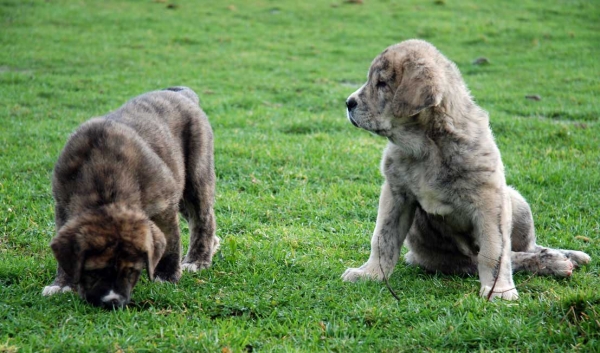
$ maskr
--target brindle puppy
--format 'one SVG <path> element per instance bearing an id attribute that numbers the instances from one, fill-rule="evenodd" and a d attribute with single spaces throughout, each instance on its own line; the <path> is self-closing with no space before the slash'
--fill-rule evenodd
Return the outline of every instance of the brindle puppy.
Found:
<path id="1" fill-rule="evenodd" d="M 349 97 L 346 103 L 348 118 L 356 126 L 385 137 L 389 140 L 381 165 L 385 181 L 382 187 L 376 225 L 371 242 L 371 253 L 368 261 L 359 268 L 350 268 L 341 276 L 346 282 L 365 277 L 379 279 L 390 275 L 397 262 L 403 243 L 410 249 L 404 258 L 409 264 L 418 265 L 428 270 L 449 273 L 478 273 L 481 283 L 480 295 L 489 298 L 499 297 L 511 300 L 519 298 L 512 277 L 512 271 L 522 270 L 557 276 L 570 276 L 574 267 L 590 262 L 590 257 L 583 252 L 551 249 L 536 245 L 533 218 L 528 204 L 520 194 L 506 184 L 503 164 L 489 126 L 488 114 L 474 103 L 457 67 L 430 44 L 419 40 L 408 40 L 388 48 L 375 58 L 369 70 L 367 82 Z"/>
<path id="2" fill-rule="evenodd" d="M 44 288 L 43 295 L 50 295 L 76 288 L 82 298 L 94 305 L 110 308 L 123 306 L 129 302 L 132 290 L 142 270 L 146 269 L 151 280 L 177 282 L 181 275 L 181 268 L 193 271 L 209 267 L 220 240 L 215 234 L 215 222 L 213 210 L 215 179 L 213 163 L 213 135 L 208 119 L 200 107 L 198 97 L 190 88 L 174 87 L 164 90 L 147 93 L 131 100 L 117 110 L 102 117 L 92 119 L 81 125 L 69 139 L 56 164 L 52 182 L 55 201 L 55 218 L 57 234 L 50 244 L 58 263 L 56 278 L 52 284 Z M 189 223 L 190 233 L 190 248 L 181 266 L 181 247 L 178 212 L 182 213 Z"/>

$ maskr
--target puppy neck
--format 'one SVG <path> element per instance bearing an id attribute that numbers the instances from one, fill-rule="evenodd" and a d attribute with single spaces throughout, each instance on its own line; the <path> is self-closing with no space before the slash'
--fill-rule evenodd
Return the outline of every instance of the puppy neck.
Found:
<path id="1" fill-rule="evenodd" d="M 450 68 L 447 73 L 446 79 L 450 84 L 447 85 L 448 88 L 444 91 L 442 100 L 438 106 L 432 107 L 432 112 L 429 116 L 433 118 L 430 126 L 435 129 L 441 129 L 445 131 L 444 133 L 462 139 L 469 139 L 477 136 L 471 136 L 474 130 L 478 132 L 483 128 L 488 129 L 489 121 L 488 114 L 475 103 L 469 90 L 455 65 L 451 63 Z"/>
<path id="2" fill-rule="evenodd" d="M 468 95 L 466 95 L 460 98 L 456 97 L 451 99 L 462 99 L 459 104 L 453 103 L 457 101 L 449 100 L 443 100 L 439 106 L 432 107 L 428 113 L 423 115 L 422 122 L 429 138 L 435 141 L 439 138 L 443 138 L 450 139 L 457 143 L 469 143 L 478 139 L 489 130 L 489 120 L 487 112 L 476 105 Z"/>
<path id="3" fill-rule="evenodd" d="M 402 154 L 413 159 L 420 159 L 426 156 L 428 152 L 427 146 L 430 142 L 420 120 L 423 119 L 419 116 L 424 113 L 422 112 L 415 116 L 410 118 L 410 120 L 403 119 L 395 122 L 393 129 L 390 130 L 390 134 L 386 136 L 390 144 L 394 145 L 396 151 L 401 151 Z"/>

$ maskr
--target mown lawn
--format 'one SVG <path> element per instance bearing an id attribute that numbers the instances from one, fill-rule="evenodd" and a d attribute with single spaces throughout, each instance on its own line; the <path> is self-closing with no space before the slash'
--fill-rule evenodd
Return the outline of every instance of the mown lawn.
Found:
<path id="1" fill-rule="evenodd" d="M 452 351 L 593 352 L 600 348 L 600 193 L 600 7 L 596 1 L 403 1 L 281 0 L 181 1 L 0 0 L 0 352 L 26 352 L 263 351 Z M 540 244 L 587 251 L 594 260 L 567 280 L 516 274 L 521 300 L 488 302 L 478 297 L 478 278 L 434 275 L 399 264 L 388 282 L 401 299 L 396 301 L 382 282 L 344 283 L 339 279 L 345 268 L 358 266 L 368 258 L 380 187 L 379 158 L 387 141 L 355 128 L 346 121 L 344 100 L 364 82 L 370 61 L 387 46 L 415 36 L 430 41 L 457 64 L 478 103 L 491 114 L 491 123 L 504 159 L 508 180 L 531 202 Z M 136 94 L 173 85 L 186 85 L 198 91 L 215 133 L 217 185 L 216 212 L 222 247 L 211 269 L 184 275 L 179 285 L 140 282 L 134 291 L 132 306 L 115 312 L 89 307 L 73 294 L 41 297 L 41 289 L 52 281 L 56 264 L 48 245 L 54 231 L 50 178 L 53 165 L 70 132 L 83 121 L 114 109 Z M 487 65 L 472 64 L 479 56 L 489 59 Z M 538 95 L 542 100 L 525 99 L 525 95 Z"/>

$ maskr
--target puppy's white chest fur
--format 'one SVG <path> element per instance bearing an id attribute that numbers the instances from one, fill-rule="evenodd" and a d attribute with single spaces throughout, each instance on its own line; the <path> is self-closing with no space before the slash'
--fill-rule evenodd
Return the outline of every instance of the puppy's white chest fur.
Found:
<path id="1" fill-rule="evenodd" d="M 417 199 L 419 203 L 424 211 L 430 214 L 443 216 L 448 215 L 452 213 L 454 209 L 451 205 L 440 200 L 434 192 L 427 190 L 417 195 Z"/>
<path id="2" fill-rule="evenodd" d="M 435 171 L 431 170 L 432 161 L 407 162 L 397 158 L 394 154 L 398 147 L 390 144 L 385 154 L 383 166 L 383 173 L 388 181 L 397 189 L 412 194 L 423 210 L 429 214 L 443 216 L 451 214 L 454 210 L 452 203 L 444 189 L 439 186 Z"/>
<path id="3" fill-rule="evenodd" d="M 452 213 L 454 209 L 450 203 L 443 199 L 444 194 L 438 190 L 434 190 L 428 178 L 422 177 L 419 182 L 413 190 L 417 200 L 423 210 L 429 214 L 444 216 Z"/>

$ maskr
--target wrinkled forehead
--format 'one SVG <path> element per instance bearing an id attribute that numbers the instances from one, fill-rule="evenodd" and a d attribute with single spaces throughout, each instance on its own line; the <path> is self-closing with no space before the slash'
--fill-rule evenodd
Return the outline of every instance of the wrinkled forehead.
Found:
<path id="1" fill-rule="evenodd" d="M 402 72 L 402 61 L 400 57 L 398 52 L 392 46 L 386 49 L 373 60 L 370 67 L 368 75 L 368 79 L 390 79 L 395 73 L 397 74 Z"/>
<path id="2" fill-rule="evenodd" d="M 89 253 L 88 254 L 85 259 L 84 270 L 92 270 L 103 269 L 109 267 L 114 267 L 119 269 L 128 268 L 134 268 L 141 271 L 145 266 L 146 260 L 145 255 L 137 251 L 128 251 L 125 249 L 120 249 L 116 247 L 109 247 L 102 250 Z"/>

